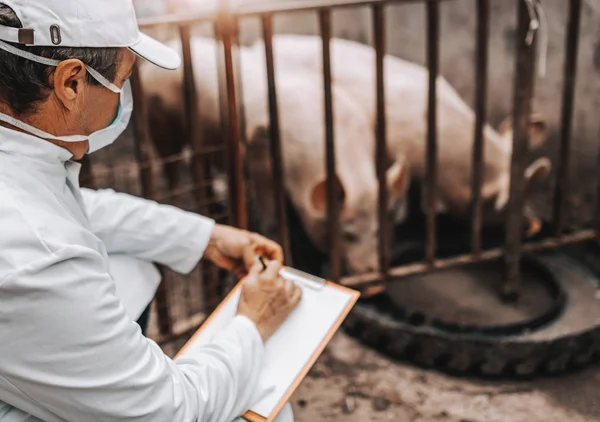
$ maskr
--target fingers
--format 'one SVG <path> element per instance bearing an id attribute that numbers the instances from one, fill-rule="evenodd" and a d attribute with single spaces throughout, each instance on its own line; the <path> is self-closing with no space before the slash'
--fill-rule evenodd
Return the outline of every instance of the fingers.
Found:
<path id="1" fill-rule="evenodd" d="M 284 284 L 285 293 L 287 297 L 289 297 L 293 296 L 294 292 L 294 291 L 297 287 L 291 280 L 285 279 Z"/>
<path id="2" fill-rule="evenodd" d="M 246 277 L 245 283 L 248 284 L 256 284 L 259 282 L 259 278 L 262 271 L 262 266 L 260 262 L 256 262 L 250 269 Z"/>
<path id="3" fill-rule="evenodd" d="M 256 260 L 256 261 L 252 266 L 249 271 L 248 275 L 251 276 L 258 276 L 262 271 L 262 264 L 259 262 L 261 261 Z"/>
<path id="4" fill-rule="evenodd" d="M 257 252 L 270 260 L 278 261 L 284 263 L 284 256 L 282 247 L 276 242 L 253 232 L 251 235 L 255 250 L 255 254 Z"/>
<path id="5" fill-rule="evenodd" d="M 293 283 L 292 283 L 294 287 L 294 290 L 289 300 L 289 303 L 292 308 L 295 308 L 301 300 L 303 292 L 302 289 L 297 286 Z"/>
<path id="6" fill-rule="evenodd" d="M 271 261 L 267 264 L 267 268 L 262 274 L 265 279 L 268 279 L 275 280 L 279 278 L 279 272 L 281 268 L 281 263 L 278 261 Z"/>

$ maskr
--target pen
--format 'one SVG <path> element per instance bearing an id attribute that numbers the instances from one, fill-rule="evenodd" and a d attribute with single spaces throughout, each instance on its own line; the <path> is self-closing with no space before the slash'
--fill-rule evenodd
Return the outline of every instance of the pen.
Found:
<path id="1" fill-rule="evenodd" d="M 263 269 L 263 271 L 267 269 L 267 266 L 265 262 L 263 257 L 261 256 L 258 257 L 258 258 L 262 265 Z"/>

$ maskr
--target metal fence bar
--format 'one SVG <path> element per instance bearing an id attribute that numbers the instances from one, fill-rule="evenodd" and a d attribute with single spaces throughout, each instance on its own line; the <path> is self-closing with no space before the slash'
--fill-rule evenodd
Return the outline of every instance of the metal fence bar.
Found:
<path id="1" fill-rule="evenodd" d="M 439 4 L 437 1 L 427 3 L 427 63 L 429 71 L 429 82 L 427 128 L 426 171 L 427 224 L 426 231 L 426 259 L 430 264 L 434 264 L 436 253 L 436 208 L 438 165 L 437 124 L 437 79 L 439 72 Z"/>
<path id="2" fill-rule="evenodd" d="M 134 66 L 133 72 L 131 80 L 132 86 L 132 90 L 136 106 L 133 113 L 133 122 L 134 138 L 136 150 L 136 158 L 138 162 L 147 162 L 151 160 L 152 143 L 149 135 L 148 126 L 148 118 L 141 79 L 138 66 Z M 155 298 L 158 316 L 159 332 L 163 335 L 167 335 L 171 333 L 172 327 L 172 320 L 169 308 L 168 301 L 167 283 L 164 282 L 165 278 L 165 271 L 163 267 L 158 266 L 163 281 L 159 286 Z M 141 181 L 142 195 L 147 198 L 155 199 L 157 195 L 156 182 L 153 173 L 153 167 L 140 167 L 139 176 Z"/>
<path id="3" fill-rule="evenodd" d="M 487 100 L 488 58 L 488 52 L 490 28 L 490 0 L 476 0 L 477 16 L 477 34 L 476 61 L 476 75 L 475 84 L 476 88 L 475 109 L 475 132 L 472 159 L 472 178 L 471 182 L 472 198 L 471 208 L 472 220 L 472 236 L 471 240 L 472 250 L 475 255 L 480 255 L 482 248 L 481 232 L 482 228 L 482 209 L 483 203 L 481 191 L 484 173 L 484 132 L 487 110 L 486 104 Z"/>
<path id="4" fill-rule="evenodd" d="M 182 46 L 184 82 L 183 86 L 185 106 L 185 135 L 187 139 L 187 144 L 191 146 L 193 154 L 191 161 L 191 166 L 193 182 L 193 190 L 197 211 L 209 215 L 210 200 L 213 196 L 211 183 L 207 183 L 211 178 L 210 164 L 207 156 L 199 153 L 205 149 L 200 123 L 200 114 L 191 46 L 191 27 L 186 25 L 180 27 L 180 35 Z M 217 287 L 219 282 L 215 278 L 215 274 L 211 270 L 209 262 L 203 261 L 198 270 L 200 275 L 205 309 L 209 308 L 208 304 L 220 297 L 220 293 Z M 175 197 L 176 192 L 172 192 L 170 197 Z"/>
<path id="5" fill-rule="evenodd" d="M 180 35 L 182 47 L 183 65 L 183 87 L 185 127 L 184 133 L 187 139 L 186 144 L 191 146 L 193 152 L 191 163 L 194 184 L 199 184 L 206 180 L 210 180 L 210 170 L 207 163 L 204 158 L 198 151 L 202 151 L 204 147 L 199 119 L 200 114 L 198 104 L 198 100 L 191 47 L 191 27 L 186 25 L 180 27 Z M 204 203 L 210 194 L 208 190 L 210 184 L 206 184 L 206 189 L 198 189 L 194 195 L 197 203 Z M 206 211 L 199 208 L 200 212 Z"/>
<path id="6" fill-rule="evenodd" d="M 600 142 L 599 147 L 597 152 L 596 163 L 597 168 L 596 171 L 596 197 L 595 216 L 593 219 L 593 223 L 598 237 L 600 240 Z M 600 141 L 600 135 L 599 138 Z"/>
<path id="7" fill-rule="evenodd" d="M 288 262 L 291 258 L 291 252 L 287 220 L 285 190 L 285 182 L 283 158 L 283 154 L 280 133 L 275 71 L 273 51 L 273 18 L 271 14 L 262 16 L 262 26 L 265 51 L 267 73 L 270 133 L 270 154 L 272 169 L 274 202 L 279 234 L 278 239 L 284 250 L 285 257 Z"/>
<path id="8" fill-rule="evenodd" d="M 518 26 L 515 40 L 517 53 L 514 92 L 514 107 L 513 112 L 514 132 L 510 178 L 510 198 L 507 211 L 505 249 L 506 279 L 502 293 L 507 299 L 516 297 L 519 293 L 520 283 L 520 263 L 522 243 L 522 233 L 524 206 L 526 185 L 525 172 L 529 157 L 528 135 L 534 90 L 534 73 L 535 61 L 534 57 L 536 38 L 528 39 L 528 33 L 530 29 L 530 17 L 527 5 L 524 0 L 516 0 L 518 9 Z"/>
<path id="9" fill-rule="evenodd" d="M 561 138 L 558 157 L 557 180 L 555 189 L 554 206 L 554 223 L 557 236 L 562 233 L 565 225 L 565 215 L 567 203 L 567 192 L 569 184 L 570 144 L 573 115 L 579 41 L 579 35 L 581 16 L 581 12 L 582 0 L 570 0 L 569 17 L 565 49 L 564 80 L 562 98 L 561 129 Z"/>
<path id="10" fill-rule="evenodd" d="M 324 91 L 325 137 L 327 184 L 326 188 L 327 194 L 327 215 L 329 230 L 329 246 L 330 256 L 331 278 L 334 282 L 338 282 L 341 274 L 340 253 L 340 244 L 339 207 L 338 200 L 339 196 L 336 172 L 335 157 L 335 143 L 332 88 L 330 43 L 332 35 L 331 24 L 331 9 L 324 9 L 319 12 L 319 22 L 322 41 L 323 71 Z"/>
<path id="11" fill-rule="evenodd" d="M 564 235 L 559 238 L 551 238 L 535 242 L 527 243 L 522 246 L 522 252 L 529 253 L 555 249 L 563 245 L 578 243 L 596 238 L 596 234 L 595 230 L 585 230 L 572 234 Z M 435 268 L 439 270 L 450 268 L 466 264 L 490 261 L 494 259 L 501 258 L 505 253 L 504 248 L 494 248 L 496 249 L 485 250 L 477 257 L 470 253 L 456 256 L 450 258 L 435 260 Z M 431 271 L 431 265 L 425 262 L 395 267 L 390 270 L 390 283 L 394 282 L 402 282 L 401 278 L 414 275 L 427 273 Z M 379 285 L 379 273 L 371 273 L 349 277 L 345 277 L 341 280 L 341 284 L 349 287 L 367 291 L 370 287 Z"/>
<path id="12" fill-rule="evenodd" d="M 385 31 L 385 22 L 384 5 L 377 4 L 372 6 L 375 53 L 376 63 L 376 108 L 377 112 L 376 123 L 376 168 L 379 187 L 379 268 L 383 281 L 387 280 L 389 268 L 391 243 L 390 228 L 390 222 L 388 214 L 388 194 L 386 174 L 387 160 L 387 142 L 386 119 L 385 92 L 385 77 L 384 60 L 386 52 Z"/>
<path id="13" fill-rule="evenodd" d="M 225 78 L 225 87 L 227 98 L 227 149 L 227 161 L 230 204 L 229 208 L 231 224 L 243 229 L 247 228 L 246 191 L 244 173 L 244 161 L 241 148 L 241 142 L 240 125 L 235 78 L 235 70 L 233 60 L 233 47 L 236 42 L 237 26 L 237 21 L 230 16 L 224 2 L 223 7 L 219 15 L 219 19 L 217 23 L 218 30 L 216 31 L 220 37 L 223 45 L 223 51 Z"/>

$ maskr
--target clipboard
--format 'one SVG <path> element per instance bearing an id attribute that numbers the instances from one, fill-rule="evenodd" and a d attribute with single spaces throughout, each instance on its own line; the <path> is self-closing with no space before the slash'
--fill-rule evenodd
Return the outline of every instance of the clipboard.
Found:
<path id="1" fill-rule="evenodd" d="M 283 278 L 290 279 L 303 289 L 303 298 L 299 306 L 265 346 L 266 362 L 261 376 L 269 379 L 269 385 L 275 372 L 283 375 L 276 375 L 278 387 L 274 393 L 255 405 L 242 416 L 250 422 L 273 422 L 294 393 L 317 360 L 359 298 L 360 293 L 348 288 L 285 266 L 280 273 Z M 192 347 L 202 343 L 207 343 L 218 330 L 218 326 L 227 318 L 233 318 L 237 309 L 237 304 L 244 280 L 240 281 L 177 354 L 175 358 L 180 357 Z M 292 357 L 293 361 L 279 366 L 272 360 L 278 360 L 281 356 L 285 358 Z M 304 342 L 299 339 L 303 334 L 309 334 Z M 282 348 L 290 349 L 281 354 Z"/>

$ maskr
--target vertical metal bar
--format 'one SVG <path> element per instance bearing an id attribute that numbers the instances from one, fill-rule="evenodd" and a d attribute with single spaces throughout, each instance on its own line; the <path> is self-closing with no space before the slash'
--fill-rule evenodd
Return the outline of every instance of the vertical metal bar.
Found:
<path id="1" fill-rule="evenodd" d="M 522 233 L 524 206 L 526 185 L 525 172 L 529 156 L 528 135 L 534 90 L 535 50 L 536 36 L 528 44 L 527 37 L 530 27 L 530 17 L 526 2 L 522 0 L 516 0 L 518 11 L 518 26 L 515 41 L 517 48 L 514 94 L 514 108 L 513 112 L 514 130 L 510 178 L 510 199 L 507 211 L 505 249 L 506 279 L 503 290 L 503 294 L 506 299 L 513 299 L 518 296 L 520 285 L 520 263 L 522 243 Z"/>
<path id="2" fill-rule="evenodd" d="M 388 276 L 390 256 L 390 222 L 388 216 L 388 193 L 386 175 L 387 159 L 387 141 L 385 95 L 385 77 L 384 62 L 386 46 L 385 39 L 385 16 L 383 4 L 375 4 L 372 9 L 373 13 L 373 24 L 375 52 L 376 64 L 375 62 L 376 72 L 376 108 L 377 112 L 376 121 L 376 169 L 379 185 L 379 262 L 380 270 L 383 280 L 387 280 Z"/>
<path id="3" fill-rule="evenodd" d="M 208 167 L 208 163 L 200 153 L 203 147 L 202 131 L 200 125 L 200 113 L 198 103 L 198 97 L 194 71 L 193 60 L 191 49 L 191 29 L 188 25 L 179 27 L 182 47 L 183 65 L 183 89 L 185 121 L 185 129 L 186 143 L 191 146 L 193 153 L 191 164 L 192 166 L 192 176 L 196 185 L 198 185 L 210 179 L 210 170 Z M 199 208 L 198 212 L 206 212 L 204 205 L 200 210 L 200 204 L 207 204 L 207 197 L 211 194 L 205 189 L 197 189 L 195 198 Z"/>
<path id="4" fill-rule="evenodd" d="M 439 72 L 439 5 L 438 1 L 431 1 L 427 3 L 427 61 L 429 72 L 428 110 L 427 125 L 426 177 L 427 217 L 426 252 L 426 259 L 429 264 L 433 265 L 436 254 L 436 203 L 438 166 L 437 127 L 437 79 Z"/>
<path id="5" fill-rule="evenodd" d="M 329 230 L 329 244 L 331 275 L 331 279 L 336 282 L 339 281 L 341 273 L 340 262 L 340 244 L 339 205 L 338 200 L 339 196 L 335 162 L 335 143 L 332 88 L 330 47 L 331 37 L 331 10 L 326 8 L 319 11 L 319 22 L 322 41 L 323 68 L 325 120 L 326 163 L 327 181 L 327 214 Z"/>
<path id="6" fill-rule="evenodd" d="M 569 173 L 570 147 L 574 102 L 577 67 L 577 62 L 579 42 L 579 35 L 581 16 L 581 0 L 570 0 L 569 16 L 565 50 L 564 77 L 562 99 L 561 128 L 561 138 L 558 157 L 557 180 L 555 188 L 554 207 L 554 220 L 556 235 L 560 236 L 563 231 L 565 223 L 565 214 L 567 202 L 567 191 L 569 183 Z"/>
<path id="7" fill-rule="evenodd" d="M 277 100 L 276 82 L 272 40 L 273 36 L 273 23 L 272 14 L 262 16 L 263 40 L 264 38 L 267 73 L 270 129 L 270 155 L 273 173 L 272 172 L 274 191 L 274 201 L 277 221 L 278 223 L 279 241 L 283 247 L 286 259 L 291 259 L 291 253 L 287 223 L 287 219 L 285 197 L 285 180 L 283 164 L 283 156 L 279 123 L 279 116 Z"/>
<path id="8" fill-rule="evenodd" d="M 134 66 L 131 80 L 132 84 L 132 90 L 136 106 L 133 113 L 133 122 L 134 138 L 136 149 L 136 156 L 138 163 L 149 163 L 151 159 L 152 144 L 149 136 L 147 111 L 144 99 L 143 89 L 138 66 Z M 163 282 L 160 284 L 155 297 L 159 319 L 159 330 L 162 335 L 169 335 L 172 331 L 172 320 L 168 304 L 168 290 L 165 278 L 165 272 L 163 267 L 159 266 Z M 153 166 L 142 165 L 140 169 L 140 178 L 142 186 L 142 196 L 152 199 L 157 197 L 156 182 L 153 173 Z"/>
<path id="9" fill-rule="evenodd" d="M 594 227 L 596 234 L 598 240 L 600 240 L 600 148 L 599 146 L 597 153 L 596 161 L 597 165 L 596 176 L 596 181 L 597 185 L 596 190 L 596 204 L 595 209 L 596 209 L 594 221 Z M 600 140 L 600 135 L 599 138 Z"/>
<path id="10" fill-rule="evenodd" d="M 183 88 L 183 93 L 185 105 L 185 135 L 187 139 L 187 144 L 191 146 L 193 154 L 191 162 L 192 177 L 196 187 L 206 184 L 206 187 L 196 189 L 195 196 L 197 212 L 209 215 L 209 199 L 213 195 L 209 182 L 211 175 L 209 161 L 206 155 L 201 154 L 204 144 L 200 122 L 200 113 L 191 46 L 191 27 L 186 25 L 180 27 L 180 35 L 182 47 L 184 83 Z M 217 287 L 218 283 L 210 267 L 210 263 L 203 261 L 199 270 L 203 287 L 204 311 L 211 309 L 209 304 L 221 298 Z"/>
<path id="11" fill-rule="evenodd" d="M 471 208 L 472 218 L 472 237 L 471 242 L 473 255 L 477 256 L 481 255 L 482 245 L 481 233 L 482 225 L 482 200 L 481 191 L 484 173 L 483 161 L 484 157 L 484 130 L 486 119 L 487 109 L 486 105 L 487 93 L 488 49 L 490 29 L 490 5 L 489 0 L 476 0 L 477 14 L 477 35 L 476 60 L 476 87 L 475 110 L 476 117 L 474 142 L 472 160 L 472 178 L 471 182 L 472 198 Z"/>
<path id="12" fill-rule="evenodd" d="M 225 2 L 223 2 L 219 13 L 218 30 L 222 40 L 224 56 L 225 80 L 227 99 L 227 138 L 228 154 L 227 152 L 230 204 L 230 216 L 232 224 L 240 228 L 247 228 L 246 191 L 244 173 L 244 165 L 241 144 L 240 125 L 237 96 L 235 82 L 235 72 L 232 52 L 237 32 L 237 22 L 229 12 Z"/>
<path id="13" fill-rule="evenodd" d="M 233 66 L 235 73 L 236 91 L 238 107 L 240 142 L 243 147 L 242 151 L 248 151 L 248 143 L 246 127 L 247 127 L 244 94 L 245 90 L 242 69 L 243 69 L 241 49 L 239 42 L 241 38 L 241 30 L 240 25 L 236 25 L 236 29 L 235 44 L 232 50 Z M 251 179 L 249 163 L 243 153 L 242 158 L 243 166 L 242 170 L 244 179 L 246 184 L 244 189 L 245 195 L 244 199 L 246 212 L 246 218 L 247 224 L 246 229 L 253 230 L 255 229 L 249 225 L 255 221 L 256 208 L 253 202 L 253 189 L 255 192 L 255 181 Z"/>

